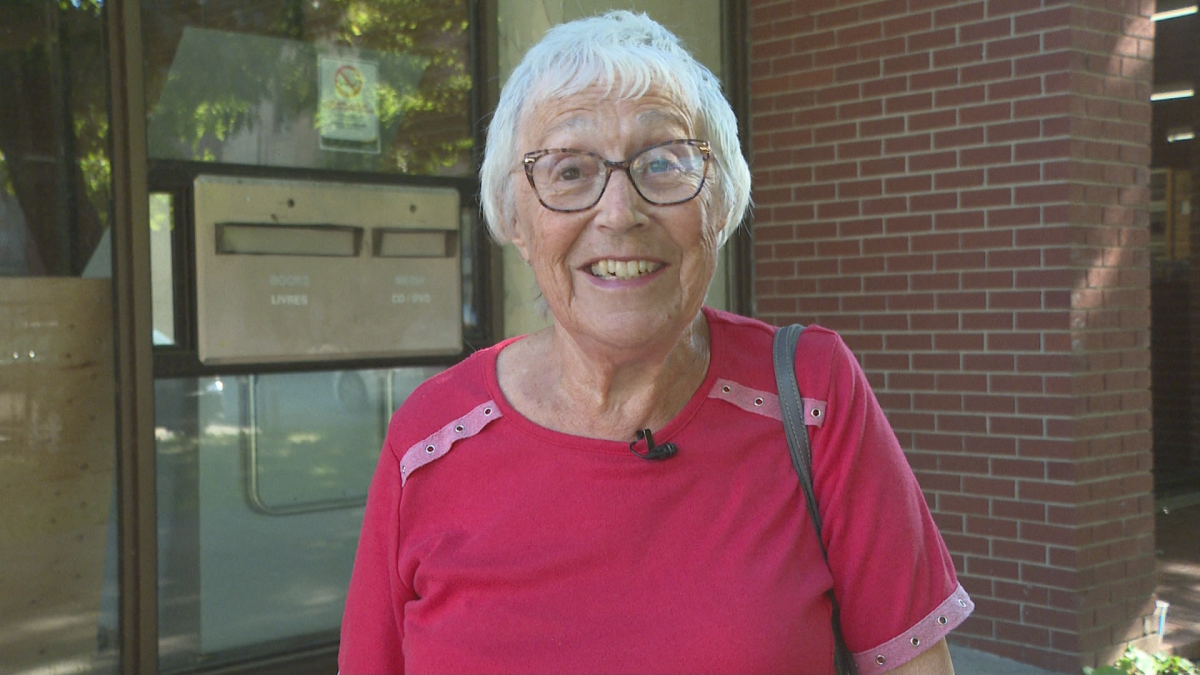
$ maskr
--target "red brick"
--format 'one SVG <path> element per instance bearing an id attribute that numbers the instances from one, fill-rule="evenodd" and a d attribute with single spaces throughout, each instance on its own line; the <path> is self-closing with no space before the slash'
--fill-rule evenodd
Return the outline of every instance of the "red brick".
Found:
<path id="1" fill-rule="evenodd" d="M 901 173 L 905 171 L 905 161 L 903 157 L 885 157 L 881 159 L 864 159 L 859 162 L 859 174 L 864 177 Z"/>
<path id="2" fill-rule="evenodd" d="M 925 72 L 912 73 L 909 78 L 909 91 L 920 91 L 930 89 L 941 89 L 958 86 L 959 82 L 959 68 L 951 67 Z"/>
<path id="3" fill-rule="evenodd" d="M 959 121 L 963 124 L 979 124 L 991 122 L 1004 121 L 1011 119 L 1012 113 L 1012 104 L 1008 102 L 1001 102 L 982 105 L 959 108 Z"/>
<path id="4" fill-rule="evenodd" d="M 1011 190 L 1007 188 L 989 188 L 977 190 L 967 190 L 960 193 L 960 204 L 965 208 L 1008 205 L 1012 203 L 1012 197 Z"/>
<path id="5" fill-rule="evenodd" d="M 933 97 L 931 93 L 916 93 L 914 94 L 900 95 L 891 97 L 885 100 L 884 107 L 886 114 L 892 114 L 907 113 L 917 111 L 930 109 L 933 105 Z"/>
<path id="6" fill-rule="evenodd" d="M 882 152 L 882 142 L 878 140 L 866 140 L 862 141 L 839 143 L 837 146 L 837 159 L 848 159 L 868 157 L 878 157 Z"/>
<path id="7" fill-rule="evenodd" d="M 929 171 L 948 168 L 955 166 L 956 162 L 956 157 L 953 151 L 938 152 L 910 155 L 908 158 L 908 171 L 917 172 Z"/>
<path id="8" fill-rule="evenodd" d="M 909 207 L 911 211 L 943 211 L 957 208 L 958 204 L 958 199 L 956 194 L 951 192 L 914 195 L 909 197 Z"/>
<path id="9" fill-rule="evenodd" d="M 894 155 L 914 152 L 931 149 L 932 145 L 932 136 L 928 133 L 918 133 L 886 139 L 884 147 L 885 152 L 890 155 Z"/>
<path id="10" fill-rule="evenodd" d="M 1009 36 L 1011 29 L 1011 19 L 1006 18 L 995 19 L 959 26 L 958 33 L 960 42 L 971 42 Z"/>
<path id="11" fill-rule="evenodd" d="M 824 29 L 835 28 L 860 21 L 860 7 L 850 7 L 848 8 L 836 11 L 819 13 L 816 17 L 816 28 L 824 30 Z M 809 6 L 810 12 L 813 7 Z"/>
<path id="12" fill-rule="evenodd" d="M 1023 79 L 1012 79 L 989 83 L 987 87 L 987 100 L 995 100 L 1021 98 L 1041 95 L 1043 91 L 1041 77 L 1028 77 Z"/>
<path id="13" fill-rule="evenodd" d="M 884 59 L 883 64 L 883 70 L 884 74 L 889 75 L 926 70 L 930 67 L 931 59 L 930 55 L 926 53 L 918 53 Z"/>
<path id="14" fill-rule="evenodd" d="M 962 67 L 961 78 L 962 83 L 988 82 L 1006 79 L 1012 77 L 1012 69 L 1010 61 L 991 61 L 976 65 Z M 969 100 L 975 101 L 983 101 L 982 87 L 978 95 Z M 945 103 L 952 103 L 950 99 Z"/>
<path id="15" fill-rule="evenodd" d="M 1000 60 L 1022 55 L 1038 53 L 1041 49 L 1039 35 L 1027 35 L 1017 37 L 995 40 L 986 44 L 986 58 L 990 60 Z"/>
<path id="16" fill-rule="evenodd" d="M 894 135 L 898 133 L 902 133 L 905 129 L 905 120 L 904 116 L 895 116 L 882 119 L 872 120 L 865 120 L 859 123 L 859 132 L 861 137 L 866 138 L 877 136 Z"/>
<path id="17" fill-rule="evenodd" d="M 881 115 L 883 111 L 882 102 L 877 100 L 865 100 L 839 104 L 836 109 L 837 111 L 837 119 L 854 123 L 864 117 L 875 117 Z M 810 118 L 808 122 L 812 123 L 816 121 Z"/>
<path id="18" fill-rule="evenodd" d="M 859 46 L 859 55 L 862 60 L 879 59 L 893 56 L 905 53 L 905 42 L 903 38 L 897 37 L 895 38 L 874 41 L 863 44 Z"/>
<path id="19" fill-rule="evenodd" d="M 988 146 L 977 148 L 966 148 L 960 151 L 960 159 L 959 164 L 964 167 L 991 164 L 1008 164 L 1012 158 L 1012 148 L 1006 144 L 996 146 Z"/>
<path id="20" fill-rule="evenodd" d="M 933 65 L 937 67 L 960 66 L 967 64 L 977 63 L 983 60 L 983 46 L 979 44 L 974 44 L 940 50 L 933 52 Z"/>
<path id="21" fill-rule="evenodd" d="M 939 190 L 952 190 L 967 187 L 983 186 L 985 174 L 983 170 L 973 169 L 975 170 L 960 170 L 943 172 L 935 174 L 934 179 L 935 188 Z"/>
<path id="22" fill-rule="evenodd" d="M 932 25 L 932 14 L 927 12 L 922 13 L 912 13 L 883 22 L 883 31 L 886 36 L 892 36 L 903 35 L 929 29 Z"/>
<path id="23" fill-rule="evenodd" d="M 951 25 L 984 19 L 984 2 L 976 2 L 974 3 L 957 3 L 953 6 L 935 11 L 934 20 L 935 25 Z"/>
<path id="24" fill-rule="evenodd" d="M 984 142 L 985 136 L 983 127 L 975 127 L 957 128 L 952 130 L 942 131 L 934 133 L 934 148 L 940 148 L 957 147 L 967 145 L 978 145 Z"/>
<path id="25" fill-rule="evenodd" d="M 955 110 L 938 110 L 933 112 L 907 115 L 907 129 L 912 132 L 945 127 L 954 127 L 957 123 L 957 116 Z"/>
<path id="26" fill-rule="evenodd" d="M 951 27 L 942 29 L 930 31 L 909 35 L 907 39 L 907 49 L 911 52 L 915 52 L 928 51 L 936 48 L 954 44 L 956 37 L 955 30 Z"/>
<path id="27" fill-rule="evenodd" d="M 877 39 L 882 37 L 882 26 L 878 23 L 866 23 L 855 26 L 836 30 L 835 37 L 837 44 L 842 45 L 855 44 Z"/>

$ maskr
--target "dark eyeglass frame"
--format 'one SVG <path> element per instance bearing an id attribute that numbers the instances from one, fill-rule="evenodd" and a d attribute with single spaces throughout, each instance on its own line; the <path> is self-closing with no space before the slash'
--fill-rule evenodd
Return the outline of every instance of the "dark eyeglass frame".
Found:
<path id="1" fill-rule="evenodd" d="M 707 179 L 707 173 L 712 154 L 711 146 L 708 141 L 696 139 L 677 139 L 648 146 L 639 150 L 625 161 L 611 161 L 596 153 L 572 148 L 551 148 L 532 151 L 525 154 L 522 161 L 527 179 L 542 206 L 552 211 L 565 213 L 583 211 L 594 207 L 603 196 L 614 169 L 619 169 L 626 173 L 630 183 L 638 194 L 648 203 L 661 206 L 668 206 L 684 203 L 693 199 L 700 193 Z M 568 209 L 550 206 L 543 200 L 536 186 L 533 175 L 533 167 L 537 160 L 547 155 L 561 152 L 565 152 L 590 156 L 600 161 L 605 169 L 605 179 L 595 200 L 586 206 Z M 672 145 L 690 145 L 700 150 L 703 162 L 703 173 L 694 193 L 685 198 L 667 202 L 661 202 L 650 199 L 639 188 L 630 171 L 633 161 L 648 151 Z"/>

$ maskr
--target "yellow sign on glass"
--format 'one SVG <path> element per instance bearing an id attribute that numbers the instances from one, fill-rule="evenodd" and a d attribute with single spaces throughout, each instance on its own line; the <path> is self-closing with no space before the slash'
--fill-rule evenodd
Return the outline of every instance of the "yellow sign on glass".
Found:
<path id="1" fill-rule="evenodd" d="M 376 104 L 378 77 L 378 66 L 374 62 L 343 58 L 320 56 L 318 61 L 319 103 L 316 124 L 320 133 L 321 149 L 379 153 L 379 120 Z"/>

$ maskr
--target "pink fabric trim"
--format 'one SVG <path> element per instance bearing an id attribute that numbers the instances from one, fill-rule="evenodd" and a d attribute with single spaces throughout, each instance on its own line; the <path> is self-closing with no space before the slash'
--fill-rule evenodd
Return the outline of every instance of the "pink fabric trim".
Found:
<path id="1" fill-rule="evenodd" d="M 708 397 L 726 401 L 746 411 L 782 421 L 782 415 L 777 395 L 749 388 L 728 379 L 718 379 Z M 804 398 L 802 400 L 804 408 L 806 425 L 821 427 L 825 418 L 826 401 Z"/>
<path id="2" fill-rule="evenodd" d="M 471 437 L 478 433 L 491 422 L 502 417 L 502 413 L 492 400 L 481 404 L 463 416 L 449 423 L 430 436 L 410 447 L 404 454 L 400 462 L 402 486 L 413 471 L 445 455 L 450 449 L 455 441 Z"/>
<path id="3" fill-rule="evenodd" d="M 873 649 L 853 654 L 860 675 L 875 675 L 897 667 L 909 661 L 942 639 L 952 630 L 961 624 L 974 609 L 974 604 L 960 584 L 951 595 L 936 608 L 908 630 L 889 641 Z"/>

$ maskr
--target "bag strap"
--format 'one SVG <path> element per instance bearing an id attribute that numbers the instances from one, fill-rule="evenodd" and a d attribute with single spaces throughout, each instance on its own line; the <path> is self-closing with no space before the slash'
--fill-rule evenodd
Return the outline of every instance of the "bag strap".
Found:
<path id="1" fill-rule="evenodd" d="M 814 493 L 811 471 L 812 464 L 811 451 L 801 395 L 795 375 L 796 346 L 805 326 L 798 324 L 792 324 L 778 329 L 773 344 L 773 360 L 781 414 L 793 465 L 804 493 L 806 505 L 824 558 L 828 567 L 828 557 L 822 536 L 822 524 Z M 857 675 L 857 669 L 851 653 L 845 643 L 841 628 L 839 607 L 832 588 L 827 593 L 832 606 L 831 624 L 834 638 L 834 662 L 837 675 Z"/>

